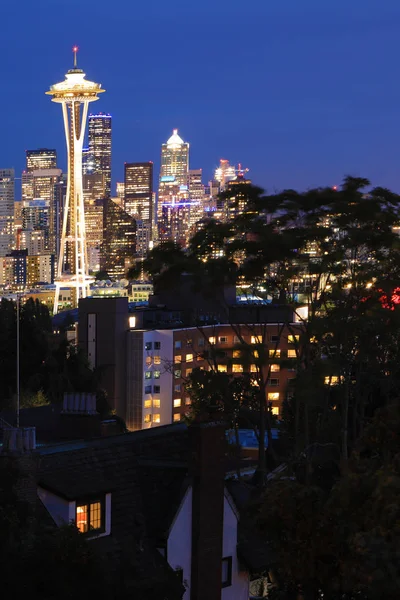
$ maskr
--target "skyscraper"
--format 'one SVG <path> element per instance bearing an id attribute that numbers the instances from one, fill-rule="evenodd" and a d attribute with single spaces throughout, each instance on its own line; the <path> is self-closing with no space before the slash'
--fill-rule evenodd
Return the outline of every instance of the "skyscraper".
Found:
<path id="1" fill-rule="evenodd" d="M 116 279 L 124 278 L 129 267 L 132 266 L 134 257 L 136 252 L 136 223 L 134 218 L 121 208 L 112 199 L 105 199 L 103 211 L 104 218 L 103 223 L 103 241 L 101 249 L 101 270 L 106 271 L 111 278 Z"/>
<path id="2" fill-rule="evenodd" d="M 47 93 L 52 96 L 52 101 L 60 103 L 62 107 L 68 155 L 68 179 L 67 192 L 63 214 L 63 223 L 59 257 L 58 260 L 54 312 L 58 312 L 59 291 L 62 286 L 74 289 L 73 306 L 77 305 L 80 298 L 88 296 L 90 280 L 87 261 L 82 174 L 82 155 L 84 136 L 89 103 L 98 100 L 98 95 L 104 91 L 99 84 L 86 80 L 84 71 L 77 67 L 77 48 L 74 47 L 74 67 L 67 72 L 65 81 L 53 85 Z"/>
<path id="3" fill-rule="evenodd" d="M 22 230 L 28 232 L 41 232 L 42 245 L 39 252 L 34 252 L 34 254 L 50 253 L 50 201 L 47 199 L 36 199 L 34 200 L 23 200 L 22 215 Z M 25 247 L 29 249 L 27 244 Z"/>
<path id="4" fill-rule="evenodd" d="M 57 167 L 57 154 L 55 149 L 39 148 L 41 149 L 30 150 L 26 150 L 26 168 L 27 172 L 31 172 L 38 169 L 53 169 Z"/>
<path id="5" fill-rule="evenodd" d="M 14 180 L 15 178 L 14 169 L 0 169 L 0 257 L 4 257 L 11 252 L 13 247 L 14 219 Z"/>
<path id="6" fill-rule="evenodd" d="M 201 220 L 204 215 L 205 189 L 202 180 L 202 169 L 190 169 L 188 175 L 188 188 L 190 204 L 190 226 L 193 228 L 197 222 Z M 192 228 L 191 235 L 196 231 Z"/>
<path id="7" fill-rule="evenodd" d="M 124 196 L 124 201 L 125 211 L 135 219 L 137 223 L 137 236 L 136 251 L 139 256 L 144 256 L 147 252 L 151 238 L 153 215 L 153 162 L 145 162 L 143 163 L 125 163 Z"/>
<path id="8" fill-rule="evenodd" d="M 88 146 L 87 173 L 90 174 L 90 169 L 93 174 L 104 174 L 105 186 L 104 193 L 107 198 L 111 196 L 111 147 L 112 119 L 111 115 L 99 113 L 89 115 L 88 122 Z"/>
<path id="9" fill-rule="evenodd" d="M 172 135 L 166 143 L 162 144 L 161 155 L 161 163 L 158 198 L 158 209 L 157 214 L 160 219 L 162 215 L 162 208 L 164 203 L 170 203 L 173 199 L 178 197 L 181 186 L 188 186 L 189 156 L 189 143 L 185 143 L 178 134 L 178 130 L 174 129 Z"/>
<path id="10" fill-rule="evenodd" d="M 215 179 L 219 184 L 221 192 L 224 190 L 229 181 L 236 179 L 236 170 L 234 166 L 230 164 L 228 160 L 224 159 L 220 159 L 220 163 L 219 167 L 215 171 Z"/>

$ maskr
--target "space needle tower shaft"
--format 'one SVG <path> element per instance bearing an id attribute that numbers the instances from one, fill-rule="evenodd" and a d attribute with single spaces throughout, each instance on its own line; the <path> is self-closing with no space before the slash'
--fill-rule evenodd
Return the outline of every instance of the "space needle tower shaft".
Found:
<path id="1" fill-rule="evenodd" d="M 54 314 L 58 312 L 60 287 L 71 288 L 73 306 L 77 306 L 80 298 L 87 297 L 92 279 L 89 275 L 87 256 L 82 173 L 82 154 L 89 103 L 98 100 L 98 94 L 104 92 L 100 84 L 85 80 L 85 74 L 77 65 L 77 55 L 78 47 L 73 47 L 74 63 L 73 68 L 67 72 L 65 81 L 54 85 L 45 93 L 52 96 L 52 101 L 61 104 L 65 131 L 68 159 L 68 166 L 67 189 L 63 213 L 62 230 L 55 284 Z"/>

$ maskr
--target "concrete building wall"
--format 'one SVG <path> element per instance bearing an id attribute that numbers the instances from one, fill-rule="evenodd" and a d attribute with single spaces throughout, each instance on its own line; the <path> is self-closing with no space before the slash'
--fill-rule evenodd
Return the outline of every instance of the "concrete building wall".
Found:
<path id="1" fill-rule="evenodd" d="M 89 340 L 95 348 L 95 361 L 93 366 L 100 369 L 101 385 L 105 390 L 111 407 L 115 409 L 118 416 L 124 419 L 126 418 L 126 333 L 128 329 L 128 298 L 90 298 L 82 299 L 79 303 L 79 323 L 78 344 L 88 355 L 89 345 Z M 89 314 L 96 314 L 95 327 L 95 333 L 89 326 Z"/>
<path id="2" fill-rule="evenodd" d="M 173 524 L 168 538 L 167 547 L 167 559 L 170 566 L 175 570 L 182 569 L 183 573 L 182 575 L 185 588 L 185 592 L 183 596 L 183 600 L 190 600 L 191 557 L 192 537 L 192 488 L 189 488 L 187 491 L 178 513 Z"/>

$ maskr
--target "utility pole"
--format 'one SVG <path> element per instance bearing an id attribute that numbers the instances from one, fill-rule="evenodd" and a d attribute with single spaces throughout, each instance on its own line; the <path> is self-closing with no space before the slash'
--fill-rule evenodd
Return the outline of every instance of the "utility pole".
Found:
<path id="1" fill-rule="evenodd" d="M 16 375 L 17 383 L 16 387 L 17 391 L 17 429 L 20 425 L 20 299 L 19 294 L 17 294 L 16 301 L 16 354 Z"/>

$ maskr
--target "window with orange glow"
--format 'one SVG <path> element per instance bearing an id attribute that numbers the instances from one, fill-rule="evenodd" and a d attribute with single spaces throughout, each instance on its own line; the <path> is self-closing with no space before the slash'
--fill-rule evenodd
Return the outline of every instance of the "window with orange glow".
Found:
<path id="1" fill-rule="evenodd" d="M 87 533 L 93 531 L 98 531 L 104 528 L 104 522 L 102 502 L 101 501 L 91 502 L 92 503 L 78 504 L 76 507 L 76 525 L 81 533 Z"/>
<path id="2" fill-rule="evenodd" d="M 275 358 L 273 357 L 279 358 L 281 353 L 280 349 L 270 349 L 269 352 L 269 357 Z"/>

